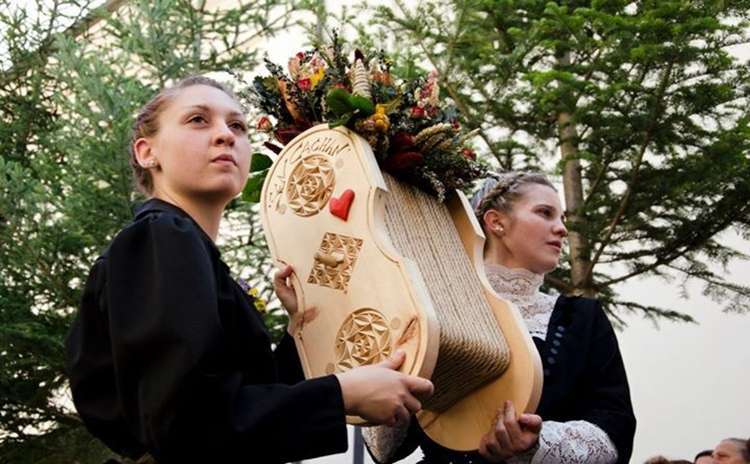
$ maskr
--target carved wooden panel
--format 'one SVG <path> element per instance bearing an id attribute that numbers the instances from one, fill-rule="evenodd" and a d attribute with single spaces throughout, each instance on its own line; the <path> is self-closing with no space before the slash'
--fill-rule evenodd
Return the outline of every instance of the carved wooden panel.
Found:
<path id="1" fill-rule="evenodd" d="M 352 271 L 363 244 L 363 240 L 344 235 L 327 232 L 324 236 L 318 251 L 314 254 L 314 265 L 306 282 L 328 287 L 346 292 L 351 276 Z"/>
<path id="2" fill-rule="evenodd" d="M 391 353 L 391 331 L 385 318 L 380 312 L 370 308 L 364 308 L 352 312 L 346 319 L 339 330 L 335 338 L 336 370 L 340 372 L 359 366 L 377 363 L 387 358 Z"/>
<path id="3" fill-rule="evenodd" d="M 293 169 L 286 183 L 286 194 L 288 205 L 297 215 L 305 217 L 317 214 L 327 203 L 335 186 L 335 176 L 333 167 L 327 155 L 313 155 L 301 159 Z"/>

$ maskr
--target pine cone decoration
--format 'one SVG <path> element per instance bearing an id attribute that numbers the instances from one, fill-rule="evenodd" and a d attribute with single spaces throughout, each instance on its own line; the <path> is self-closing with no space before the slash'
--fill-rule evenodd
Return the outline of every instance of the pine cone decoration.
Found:
<path id="1" fill-rule="evenodd" d="M 371 88 L 369 80 L 369 74 L 361 59 L 357 59 L 355 62 L 351 72 L 352 74 L 351 78 L 352 84 L 352 94 L 364 97 L 368 99 L 372 99 L 371 92 Z"/>

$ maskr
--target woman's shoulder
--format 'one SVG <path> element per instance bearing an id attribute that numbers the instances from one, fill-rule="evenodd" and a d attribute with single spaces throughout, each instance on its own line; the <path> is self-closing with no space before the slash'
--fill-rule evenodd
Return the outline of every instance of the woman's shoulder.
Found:
<path id="1" fill-rule="evenodd" d="M 557 300 L 554 312 L 559 314 L 553 314 L 553 318 L 560 323 L 567 325 L 574 324 L 578 325 L 583 324 L 601 330 L 611 330 L 611 325 L 608 317 L 599 299 L 577 296 L 572 296 L 560 295 Z"/>
<path id="2" fill-rule="evenodd" d="M 151 252 L 167 251 L 188 252 L 218 252 L 211 241 L 189 215 L 177 207 L 160 200 L 152 199 L 137 208 L 135 216 L 131 222 L 118 232 L 103 255 L 104 259 L 115 250 L 124 250 L 129 254 L 136 253 L 140 250 Z"/>
<path id="3" fill-rule="evenodd" d="M 185 212 L 175 206 L 160 200 L 152 199 L 143 204 L 136 209 L 136 213 L 133 219 L 121 232 L 139 232 L 141 231 L 153 234 L 169 234 L 173 233 L 188 234 L 199 236 L 201 232 L 199 227 L 191 217 Z"/>
<path id="4" fill-rule="evenodd" d="M 557 299 L 556 306 L 581 312 L 593 314 L 603 311 L 601 303 L 598 299 L 572 295 L 573 296 L 559 295 Z"/>

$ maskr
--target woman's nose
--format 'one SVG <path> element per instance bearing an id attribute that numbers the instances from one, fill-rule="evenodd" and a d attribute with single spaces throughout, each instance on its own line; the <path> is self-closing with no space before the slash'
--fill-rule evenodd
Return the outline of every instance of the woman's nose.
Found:
<path id="1" fill-rule="evenodd" d="M 233 146 L 235 142 L 235 136 L 230 127 L 229 127 L 224 123 L 220 123 L 219 127 L 216 129 L 216 133 L 214 135 L 214 145 L 224 145 Z"/>
<path id="2" fill-rule="evenodd" d="M 568 235 L 568 231 L 561 219 L 555 226 L 554 233 L 559 235 L 562 237 L 567 237 Z"/>

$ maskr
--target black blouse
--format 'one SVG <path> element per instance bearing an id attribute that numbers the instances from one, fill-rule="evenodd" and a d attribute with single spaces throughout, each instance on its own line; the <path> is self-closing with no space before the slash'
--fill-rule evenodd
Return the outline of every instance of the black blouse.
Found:
<path id="1" fill-rule="evenodd" d="M 536 412 L 545 420 L 564 422 L 579 420 L 587 421 L 601 428 L 613 442 L 618 452 L 618 464 L 628 463 L 631 455 L 636 423 L 631 402 L 627 378 L 615 333 L 599 301 L 585 298 L 559 296 L 550 318 L 546 340 L 534 337 L 535 344 L 541 356 L 544 374 L 544 382 L 540 403 Z M 396 459 L 404 458 L 419 445 L 424 453 L 424 463 L 487 463 L 478 453 L 460 453 L 444 448 L 430 440 L 419 427 L 416 420 L 412 420 L 407 440 L 398 450 Z"/>
<path id="2" fill-rule="evenodd" d="M 250 298 L 232 278 L 215 245 L 189 215 L 175 206 L 159 200 L 150 200 L 140 209 L 132 223 L 120 232 L 94 265 L 89 275 L 78 314 L 66 342 L 68 372 L 75 405 L 89 431 L 118 453 L 135 458 L 149 451 L 159 462 L 286 462 L 346 451 L 347 439 L 343 402 L 339 382 L 334 375 L 301 382 L 303 377 L 292 339 L 287 336 L 273 352 L 270 337 Z"/>

